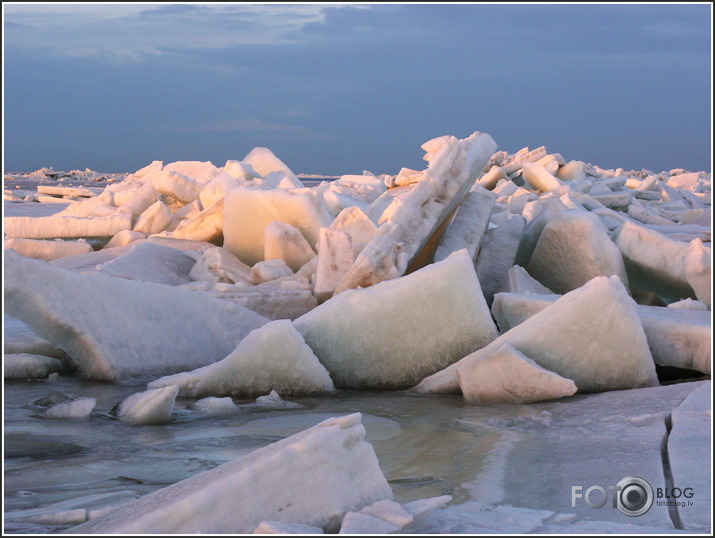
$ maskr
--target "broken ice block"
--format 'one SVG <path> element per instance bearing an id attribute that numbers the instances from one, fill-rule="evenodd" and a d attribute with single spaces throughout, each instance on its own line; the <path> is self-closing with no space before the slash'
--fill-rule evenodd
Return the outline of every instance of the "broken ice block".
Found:
<path id="1" fill-rule="evenodd" d="M 61 372 L 63 368 L 62 362 L 56 358 L 40 355 L 25 353 L 18 353 L 16 354 L 4 352 L 3 357 L 3 367 L 4 379 L 45 379 L 50 373 L 57 372 Z"/>
<path id="2" fill-rule="evenodd" d="M 118 197 L 115 193 L 115 204 L 124 211 L 129 213 L 135 218 L 142 214 L 147 209 L 158 200 L 159 194 L 148 184 L 143 184 L 138 189 L 126 192 L 131 193 L 131 197 L 118 201 Z"/>
<path id="3" fill-rule="evenodd" d="M 508 270 L 506 278 L 500 291 L 518 294 L 525 294 L 529 293 L 540 294 L 554 294 L 551 290 L 543 285 L 532 277 L 529 274 L 525 269 L 518 265 L 514 265 Z"/>
<path id="4" fill-rule="evenodd" d="M 49 261 L 67 256 L 71 256 L 84 253 L 91 252 L 92 248 L 90 244 L 83 240 L 73 241 L 51 240 L 39 240 L 31 239 L 11 238 L 4 241 L 4 248 L 15 250 L 19 254 L 25 257 Z"/>
<path id="5" fill-rule="evenodd" d="M 120 231 L 131 229 L 132 216 L 123 214 L 115 216 L 91 218 L 65 217 L 59 216 L 35 217 L 4 217 L 5 234 L 9 237 L 14 238 L 43 239 L 68 238 L 111 237 Z"/>
<path id="6" fill-rule="evenodd" d="M 114 235 L 109 241 L 102 249 L 108 249 L 118 247 L 125 246 L 133 242 L 147 238 L 144 234 L 130 230 L 123 230 Z"/>
<path id="7" fill-rule="evenodd" d="M 657 385 L 658 381 L 652 358 L 635 303 L 616 276 L 595 278 L 585 285 L 561 297 L 548 307 L 502 335 L 491 344 L 424 380 L 415 388 L 421 392 L 453 393 L 460 391 L 456 370 L 492 352 L 500 345 L 508 343 L 543 367 L 575 382 L 580 392 L 595 392 Z"/>
<path id="8" fill-rule="evenodd" d="M 95 407 L 97 402 L 95 398 L 87 397 L 82 397 L 58 403 L 49 407 L 45 412 L 45 416 L 49 418 L 87 420 Z"/>
<path id="9" fill-rule="evenodd" d="M 711 248 L 705 247 L 703 243 L 700 239 L 694 239 L 689 243 L 685 259 L 685 279 L 693 289 L 697 298 L 709 308 L 711 305 L 711 288 L 712 282 L 711 271 L 712 257 Z"/>
<path id="10" fill-rule="evenodd" d="M 293 272 L 287 264 L 281 259 L 273 259 L 256 263 L 251 270 L 251 281 L 257 284 L 265 283 L 274 280 L 293 275 Z"/>
<path id="11" fill-rule="evenodd" d="M 199 194 L 199 199 L 202 207 L 209 207 L 218 201 L 224 198 L 227 192 L 239 185 L 238 181 L 227 173 L 224 172 L 216 176 L 204 186 Z"/>
<path id="12" fill-rule="evenodd" d="M 478 403 L 514 403 L 521 404 L 561 398 L 575 394 L 578 389 L 573 381 L 543 368 L 508 343 L 488 354 L 485 354 L 457 369 L 457 375 L 462 393 L 467 401 Z"/>
<path id="13" fill-rule="evenodd" d="M 256 178 L 260 178 L 261 176 L 250 164 L 235 160 L 227 160 L 223 168 L 223 171 L 241 182 L 250 181 Z"/>
<path id="14" fill-rule="evenodd" d="M 498 335 L 486 305 L 469 256 L 463 249 L 443 261 L 424 268 L 408 276 L 383 282 L 371 288 L 345 291 L 295 321 L 295 326 L 329 372 L 337 387 L 352 388 L 396 389 L 410 387 L 429 372 L 434 372 L 471 352 L 484 346 Z M 401 336 L 400 345 L 390 346 L 398 332 Z"/>
<path id="15" fill-rule="evenodd" d="M 221 199 L 208 208 L 205 209 L 196 216 L 185 221 L 177 228 L 168 234 L 168 237 L 179 239 L 187 239 L 195 241 L 202 241 L 214 243 L 221 243 L 223 239 L 224 215 L 224 199 Z"/>
<path id="16" fill-rule="evenodd" d="M 157 201 L 144 211 L 139 217 L 132 231 L 144 234 L 146 236 L 152 235 L 163 231 L 172 219 L 172 214 L 168 207 L 161 201 Z"/>
<path id="17" fill-rule="evenodd" d="M 263 147 L 254 147 L 241 162 L 252 166 L 255 171 L 262 176 L 266 176 L 272 172 L 284 172 L 286 176 L 293 185 L 294 188 L 302 188 L 304 186 L 294 173 L 278 158 L 273 153 L 270 149 Z"/>
<path id="18" fill-rule="evenodd" d="M 353 264 L 353 251 L 350 236 L 346 233 L 338 230 L 327 228 L 321 228 L 318 246 L 317 267 L 315 279 L 314 293 L 319 302 L 324 302 L 332 296 L 337 286 Z"/>
<path id="19" fill-rule="evenodd" d="M 122 421 L 134 425 L 151 425 L 167 423 L 171 421 L 175 400 L 180 388 L 175 385 L 160 388 L 146 391 L 133 394 L 124 399 L 117 407 L 117 417 Z"/>
<path id="20" fill-rule="evenodd" d="M 358 207 L 349 207 L 342 210 L 337 216 L 329 228 L 342 231 L 350 234 L 353 252 L 353 259 L 355 259 L 369 242 L 374 238 L 377 233 L 377 228 L 371 219 Z"/>
<path id="21" fill-rule="evenodd" d="M 166 167 L 152 178 L 150 183 L 154 190 L 160 193 L 171 197 L 185 204 L 192 202 L 198 198 L 202 185 L 186 175 L 177 172 L 167 171 Z"/>
<path id="22" fill-rule="evenodd" d="M 487 304 L 491 304 L 494 294 L 500 290 L 507 275 L 508 270 L 514 265 L 525 227 L 525 219 L 517 215 L 510 218 L 486 233 L 483 243 L 477 255 L 475 269 Z"/>
<path id="23" fill-rule="evenodd" d="M 242 262 L 229 251 L 220 247 L 213 247 L 206 250 L 201 257 L 194 265 L 190 272 L 190 276 L 195 280 L 217 282 L 223 282 L 234 283 L 241 282 L 252 284 L 251 268 Z"/>
<path id="24" fill-rule="evenodd" d="M 163 171 L 168 172 L 176 172 L 192 179 L 200 184 L 206 184 L 221 173 L 220 170 L 209 161 L 175 161 L 164 166 Z"/>
<path id="25" fill-rule="evenodd" d="M 273 221 L 267 225 L 264 231 L 264 260 L 282 259 L 290 267 L 293 272 L 297 271 L 309 261 L 316 256 L 315 252 L 300 231 L 291 225 L 277 221 Z"/>
<path id="26" fill-rule="evenodd" d="M 325 393 L 334 391 L 334 386 L 329 375 L 300 335 L 288 320 L 278 320 L 250 333 L 237 348 L 220 361 L 195 370 L 164 377 L 149 383 L 149 388 L 154 388 L 177 385 L 182 396 L 202 397 L 211 396 L 255 397 L 276 389 L 280 394 L 305 395 Z"/>
<path id="27" fill-rule="evenodd" d="M 312 525 L 336 532 L 345 512 L 357 510 L 378 500 L 392 497 L 392 492 L 381 471 L 372 446 L 364 441 L 365 433 L 359 413 L 342 417 L 329 419 L 313 427 L 206 472 L 151 493 L 84 524 L 70 529 L 70 533 L 121 534 L 146 533 L 208 534 L 223 533 L 240 534 L 251 533 L 263 521 L 276 521 Z"/>

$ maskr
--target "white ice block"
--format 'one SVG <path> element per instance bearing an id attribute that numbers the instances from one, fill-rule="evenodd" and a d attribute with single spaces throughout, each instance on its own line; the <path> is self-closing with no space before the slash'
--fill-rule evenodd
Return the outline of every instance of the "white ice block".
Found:
<path id="1" fill-rule="evenodd" d="M 689 242 L 685 260 L 685 278 L 694 291 L 697 298 L 709 308 L 711 305 L 711 294 L 712 278 L 711 273 L 712 255 L 711 248 L 704 246 L 703 241 L 699 239 L 695 239 Z"/>
<path id="2" fill-rule="evenodd" d="M 586 180 L 586 173 L 584 169 L 585 164 L 581 161 L 570 161 L 570 162 L 560 167 L 556 174 L 557 178 L 563 181 L 569 181 L 580 182 Z"/>
<path id="3" fill-rule="evenodd" d="M 384 282 L 370 288 L 345 291 L 295 321 L 295 326 L 330 373 L 336 386 L 348 388 L 406 388 L 433 372 L 484 346 L 496 338 L 497 332 L 485 302 L 469 256 L 465 251 L 459 251 L 443 261 L 426 267 L 405 277 Z M 400 334 L 399 345 L 393 346 L 396 334 Z"/>
<path id="4" fill-rule="evenodd" d="M 376 236 L 378 228 L 368 216 L 358 207 L 349 207 L 342 210 L 337 216 L 329 228 L 349 233 L 353 251 L 353 259 L 357 258 L 367 244 Z"/>
<path id="5" fill-rule="evenodd" d="M 406 196 L 387 222 L 381 226 L 376 237 L 366 246 L 340 284 L 337 293 L 347 289 L 370 286 L 384 280 L 399 277 L 413 264 L 421 266 L 427 263 L 427 259 L 417 260 L 438 229 L 455 209 L 481 172 L 497 145 L 488 134 L 476 132 L 462 141 L 451 136 L 439 143 L 439 147 L 430 158 L 429 166 L 424 172 L 424 178 Z"/>
<path id="6" fill-rule="evenodd" d="M 576 210 L 569 210 L 556 215 L 544 228 L 526 270 L 538 281 L 556 293 L 565 293 L 581 286 L 597 276 L 607 276 L 616 275 L 627 287 L 628 279 L 621 252 L 609 237 L 607 230 L 598 217 L 586 211 Z"/>
<path id="7" fill-rule="evenodd" d="M 134 231 L 130 230 L 122 230 L 113 236 L 102 249 L 108 249 L 118 247 L 125 246 L 133 242 L 147 238 L 144 234 Z"/>
<path id="8" fill-rule="evenodd" d="M 501 289 L 506 278 L 508 270 L 514 265 L 525 227 L 525 219 L 517 215 L 510 218 L 487 232 L 477 256 L 475 268 L 487 304 L 491 304 L 494 294 Z"/>
<path id="9" fill-rule="evenodd" d="M 50 373 L 57 372 L 61 372 L 63 368 L 62 362 L 56 358 L 40 355 L 25 353 L 10 353 L 4 352 L 3 357 L 3 369 L 4 379 L 45 379 Z"/>
<path id="10" fill-rule="evenodd" d="M 165 167 L 162 171 L 152 177 L 150 185 L 159 193 L 169 196 L 185 204 L 192 202 L 198 198 L 202 185 L 193 179 L 183 174 L 177 172 L 169 171 Z"/>
<path id="11" fill-rule="evenodd" d="M 371 203 L 383 194 L 386 190 L 386 186 L 382 180 L 374 176 L 366 175 L 343 175 L 338 180 L 331 182 L 329 189 L 332 191 L 344 194 L 363 201 L 367 203 Z"/>
<path id="12" fill-rule="evenodd" d="M 264 259 L 268 260 L 281 259 L 295 272 L 317 255 L 303 235 L 299 230 L 289 224 L 277 221 L 273 221 L 267 225 L 264 231 Z"/>
<path id="13" fill-rule="evenodd" d="M 278 279 L 291 276 L 293 272 L 289 266 L 281 259 L 273 259 L 256 263 L 251 270 L 251 281 L 257 284 L 269 282 Z"/>
<path id="14" fill-rule="evenodd" d="M 350 269 L 353 263 L 353 251 L 350 235 L 339 230 L 321 227 L 319 235 L 318 251 L 314 290 L 315 295 L 319 302 L 323 302 L 332 297 L 335 290 L 345 275 Z"/>
<path id="15" fill-rule="evenodd" d="M 635 303 L 616 276 L 595 278 L 584 286 L 563 296 L 543 310 L 502 335 L 488 346 L 435 374 L 423 380 L 416 388 L 420 392 L 452 393 L 460 391 L 456 370 L 492 352 L 502 344 L 508 343 L 543 367 L 575 382 L 580 392 L 596 392 L 658 385 L 658 381 L 653 361 Z"/>
<path id="16" fill-rule="evenodd" d="M 115 216 L 119 214 L 119 210 L 113 205 L 108 204 L 105 200 L 99 197 L 87 198 L 76 201 L 72 203 L 63 210 L 55 214 L 56 216 L 69 217 L 90 218 Z"/>
<path id="17" fill-rule="evenodd" d="M 571 380 L 545 369 L 507 343 L 488 354 L 485 354 L 457 369 L 457 375 L 462 393 L 467 401 L 483 404 L 488 403 L 512 403 L 521 404 L 572 396 L 577 390 L 576 384 Z"/>
<path id="18" fill-rule="evenodd" d="M 568 210 L 567 206 L 558 198 L 547 198 L 543 197 L 536 201 L 532 202 L 526 205 L 535 204 L 534 209 L 537 214 L 530 218 L 526 216 L 526 208 L 522 214 L 527 220 L 527 225 L 523 232 L 522 238 L 516 258 L 516 264 L 523 267 L 527 267 L 541 234 L 549 221 L 559 213 Z"/>
<path id="19" fill-rule="evenodd" d="M 171 420 L 176 397 L 179 391 L 179 387 L 174 385 L 164 387 L 145 391 L 133 394 L 126 398 L 118 405 L 117 412 L 117 417 L 122 421 L 134 425 L 151 425 L 169 423 Z"/>
<path id="20" fill-rule="evenodd" d="M 254 147 L 241 162 L 251 165 L 253 169 L 262 176 L 265 176 L 272 172 L 284 172 L 295 188 L 300 188 L 305 187 L 295 174 L 269 149 L 264 147 Z"/>
<path id="21" fill-rule="evenodd" d="M 12 249 L 24 257 L 44 260 L 49 261 L 68 256 L 86 253 L 92 251 L 92 246 L 84 240 L 72 241 L 31 239 L 13 238 L 4 240 L 4 249 Z"/>
<path id="22" fill-rule="evenodd" d="M 170 172 L 176 172 L 192 179 L 200 184 L 206 184 L 221 173 L 220 170 L 209 161 L 175 161 L 164 166 L 163 171 Z"/>
<path id="23" fill-rule="evenodd" d="M 297 523 L 287 523 L 272 521 L 262 521 L 253 532 L 253 534 L 297 534 L 304 535 L 323 534 L 323 529 L 319 527 Z"/>
<path id="24" fill-rule="evenodd" d="M 235 283 L 242 282 L 252 284 L 251 268 L 242 262 L 229 251 L 221 247 L 212 247 L 204 251 L 204 252 L 199 260 L 195 263 L 190 272 L 190 276 L 195 280 L 203 281 Z"/>
<path id="25" fill-rule="evenodd" d="M 553 294 L 553 291 L 546 287 L 529 275 L 525 269 L 518 265 L 514 265 L 508 270 L 506 278 L 502 286 L 501 292 L 506 292 L 518 294 L 526 294 L 530 293 L 537 294 Z"/>
<path id="26" fill-rule="evenodd" d="M 467 193 L 458 208 L 454 218 L 447 228 L 440 244 L 437 248 L 434 258 L 435 262 L 441 261 L 453 252 L 466 248 L 471 257 L 475 260 L 483 239 L 487 231 L 490 216 L 496 200 L 495 194 L 475 184 L 471 191 Z"/>
<path id="27" fill-rule="evenodd" d="M 202 207 L 208 208 L 218 201 L 224 198 L 228 192 L 239 185 L 239 182 L 229 174 L 224 172 L 216 176 L 203 187 L 199 194 L 199 199 Z"/>
<path id="28" fill-rule="evenodd" d="M 524 148 L 515 154 L 512 159 L 501 166 L 503 170 L 506 174 L 511 174 L 516 171 L 523 168 L 524 164 L 537 161 L 547 155 L 547 151 L 545 146 L 542 146 L 530 151 L 529 152 L 528 148 Z"/>
<path id="29" fill-rule="evenodd" d="M 87 420 L 89 416 L 96 406 L 97 402 L 95 398 L 87 397 L 82 397 L 63 402 L 51 406 L 45 411 L 45 416 L 49 418 Z"/>
<path id="30" fill-rule="evenodd" d="M 8 237 L 15 238 L 41 239 L 68 238 L 111 237 L 120 231 L 131 229 L 132 219 L 130 215 L 123 214 L 109 217 L 85 218 L 56 216 L 38 217 L 4 217 L 4 232 Z"/>
<path id="31" fill-rule="evenodd" d="M 69 529 L 70 533 L 119 534 L 169 533 L 184 534 L 200 533 L 209 534 L 223 533 L 238 534 L 251 533 L 263 520 L 307 524 L 336 532 L 345 513 L 359 509 L 378 500 L 392 497 L 392 492 L 380 469 L 372 446 L 364 441 L 365 431 L 358 414 L 329 419 L 311 428 L 211 470 L 144 496 L 88 523 Z"/>
<path id="32" fill-rule="evenodd" d="M 377 536 L 395 533 L 399 531 L 400 527 L 376 517 L 359 512 L 348 512 L 343 519 L 339 534 L 355 535 L 364 534 Z"/>
<path id="33" fill-rule="evenodd" d="M 146 236 L 152 235 L 163 231 L 171 221 L 173 216 L 168 207 L 162 201 L 157 201 L 144 211 L 138 218 L 133 230 Z"/>
<path id="34" fill-rule="evenodd" d="M 59 186 L 51 185 L 37 185 L 37 192 L 41 194 L 60 196 L 70 196 L 89 197 L 93 197 L 101 193 L 101 189 L 84 187 Z"/>
<path id="35" fill-rule="evenodd" d="M 268 190 L 239 187 L 229 192 L 224 201 L 224 247 L 231 251 L 244 262 L 252 266 L 256 263 L 263 260 L 265 248 L 264 239 L 265 229 L 271 222 L 276 221 L 287 223 L 299 230 L 311 245 L 316 244 L 320 228 L 329 226 L 333 220 L 322 202 L 321 198 L 310 192 L 291 192 L 284 189 Z"/>
<path id="36" fill-rule="evenodd" d="M 252 330 L 267 323 L 267 319 L 243 307 L 166 285 L 138 282 L 98 275 L 89 276 L 76 274 L 40 261 L 23 258 L 12 251 L 5 251 L 5 307 L 8 313 L 30 325 L 38 334 L 66 352 L 76 361 L 85 376 L 98 380 L 114 380 L 138 376 L 159 375 L 195 368 L 222 359 Z"/>
<path id="37" fill-rule="evenodd" d="M 223 237 L 224 217 L 224 199 L 221 199 L 208 208 L 202 210 L 199 214 L 192 218 L 188 219 L 173 231 L 168 234 L 168 237 L 179 239 L 187 239 L 195 241 L 212 242 L 220 243 Z"/>
<path id="38" fill-rule="evenodd" d="M 120 200 L 119 196 L 115 193 L 115 204 L 124 211 L 128 212 L 135 218 L 142 214 L 147 209 L 158 200 L 159 194 L 148 184 L 143 184 L 137 190 L 126 191 L 131 194 L 131 197 Z"/>
<path id="39" fill-rule="evenodd" d="M 238 408 L 230 397 L 207 397 L 196 401 L 191 405 L 191 409 L 200 413 L 208 415 L 221 415 L 230 414 L 236 412 Z"/>
<path id="40" fill-rule="evenodd" d="M 262 176 L 248 163 L 235 160 L 227 160 L 227 161 L 223 168 L 223 171 L 235 179 L 243 182 L 252 180 L 256 178 L 260 178 Z"/>
<path id="41" fill-rule="evenodd" d="M 255 397 L 276 390 L 279 394 L 306 395 L 333 392 L 335 388 L 327 371 L 320 363 L 302 337 L 288 320 L 277 320 L 251 332 L 238 347 L 222 360 L 190 372 L 185 372 L 161 378 L 152 382 L 147 386 L 154 388 L 177 385 L 182 396 L 203 397 L 210 396 Z"/>

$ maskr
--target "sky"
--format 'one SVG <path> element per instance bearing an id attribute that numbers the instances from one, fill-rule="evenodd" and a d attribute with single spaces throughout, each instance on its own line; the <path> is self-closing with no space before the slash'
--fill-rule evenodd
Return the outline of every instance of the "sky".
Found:
<path id="1" fill-rule="evenodd" d="M 90 169 L 102 172 L 133 172 L 152 161 L 209 160 L 220 167 L 229 159 L 241 159 L 255 146 L 268 147 L 295 172 L 334 175 L 370 172 L 396 174 L 403 167 L 424 170 L 422 143 L 445 133 L 462 139 L 475 131 L 490 133 L 500 149 L 509 152 L 546 145 L 547 151 L 607 168 L 708 171 L 712 170 L 712 4 L 56 4 L 3 3 L 3 171 L 31 171 L 49 165 L 57 170 Z"/>

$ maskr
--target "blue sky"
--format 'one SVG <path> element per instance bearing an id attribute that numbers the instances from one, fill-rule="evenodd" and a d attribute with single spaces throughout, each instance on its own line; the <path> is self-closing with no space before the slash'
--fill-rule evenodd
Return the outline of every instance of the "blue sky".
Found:
<path id="1" fill-rule="evenodd" d="M 227 159 L 242 159 L 253 146 L 269 146 L 295 173 L 397 173 L 402 166 L 423 169 L 421 143 L 448 133 L 463 138 L 476 130 L 491 134 L 502 151 L 545 145 L 549 151 L 609 168 L 711 170 L 712 120 L 712 9 L 710 4 L 551 5 L 545 4 L 362 5 L 312 4 L 103 4 L 4 4 L 4 165 L 6 171 L 27 171 L 50 165 L 59 170 L 88 167 L 100 171 L 133 171 L 154 160 L 210 160 L 221 167 Z"/>

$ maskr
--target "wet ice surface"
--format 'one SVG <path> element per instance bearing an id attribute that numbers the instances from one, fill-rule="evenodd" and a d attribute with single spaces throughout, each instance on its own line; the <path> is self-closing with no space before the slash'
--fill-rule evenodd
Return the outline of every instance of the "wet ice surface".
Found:
<path id="1" fill-rule="evenodd" d="M 674 530 L 667 508 L 655 506 L 636 521 L 609 507 L 597 511 L 582 503 L 573 508 L 570 504 L 571 485 L 613 485 L 626 476 L 642 476 L 656 488 L 664 485 L 660 446 L 666 434 L 665 416 L 703 382 L 578 396 L 544 404 L 481 406 L 465 403 L 460 396 L 429 396 L 400 392 L 342 391 L 332 396 L 289 398 L 303 407 L 275 409 L 256 405 L 253 400 L 234 400 L 239 410 L 229 415 L 205 415 L 190 409 L 194 398 L 177 398 L 172 424 L 157 426 L 130 426 L 108 414 L 121 399 L 145 387 L 84 382 L 72 377 L 53 380 L 5 382 L 5 531 L 16 533 L 53 533 L 70 525 L 18 521 L 17 512 L 95 494 L 143 495 L 210 469 L 317 424 L 327 418 L 361 411 L 367 435 L 398 503 L 442 495 L 453 495 L 449 512 L 435 514 L 424 529 L 429 532 L 477 532 L 464 524 L 466 512 L 459 511 L 460 504 L 472 509 L 475 501 L 488 506 L 501 505 L 576 515 L 570 523 L 597 520 L 662 528 L 665 533 Z M 57 390 L 71 397 L 95 397 L 98 403 L 89 421 L 48 419 L 33 402 Z"/>

